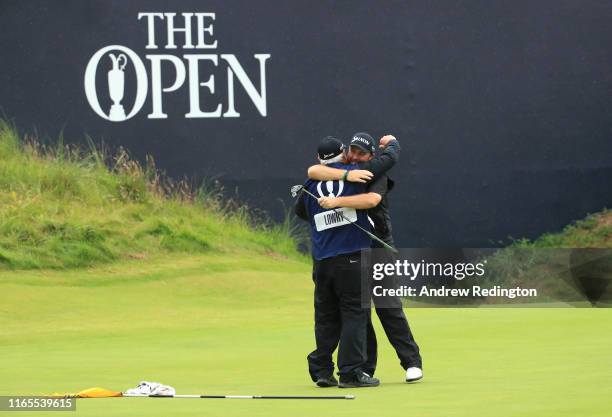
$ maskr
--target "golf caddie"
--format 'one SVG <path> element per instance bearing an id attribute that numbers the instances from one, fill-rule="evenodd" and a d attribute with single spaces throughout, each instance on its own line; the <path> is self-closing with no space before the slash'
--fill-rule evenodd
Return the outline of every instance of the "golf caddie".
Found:
<path id="1" fill-rule="evenodd" d="M 370 387 L 379 385 L 379 380 L 370 376 L 363 371 L 366 361 L 366 329 L 370 312 L 361 306 L 361 285 L 360 278 L 361 250 L 370 246 L 370 237 L 351 222 L 366 230 L 370 230 L 366 210 L 377 205 L 381 197 L 374 193 L 366 193 L 364 184 L 348 182 L 343 179 L 332 181 L 307 180 L 303 188 L 312 195 L 303 192 L 297 198 L 295 210 L 297 216 L 309 222 L 312 242 L 316 349 L 307 356 L 309 372 L 313 381 L 320 387 L 339 386 L 343 388 L 354 387 Z M 344 157 L 344 146 L 340 140 L 332 137 L 325 137 L 318 147 L 318 158 L 321 163 L 348 171 L 354 169 L 357 165 L 346 165 Z M 327 197 L 343 197 L 346 206 L 340 209 L 324 209 L 318 202 Z M 334 375 L 334 364 L 329 353 L 334 351 L 338 345 L 338 365 L 339 385 Z"/>

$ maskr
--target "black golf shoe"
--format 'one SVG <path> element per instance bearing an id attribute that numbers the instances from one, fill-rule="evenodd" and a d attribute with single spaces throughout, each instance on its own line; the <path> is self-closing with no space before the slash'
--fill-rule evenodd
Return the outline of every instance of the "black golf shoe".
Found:
<path id="1" fill-rule="evenodd" d="M 322 376 L 317 378 L 316 382 L 315 382 L 318 387 L 326 388 L 327 387 L 333 387 L 338 385 L 338 381 L 336 379 L 333 375 L 329 375 L 327 376 Z"/>
<path id="2" fill-rule="evenodd" d="M 376 378 L 371 377 L 364 372 L 360 372 L 352 377 L 346 379 L 341 376 L 339 386 L 341 388 L 349 388 L 370 387 L 374 387 L 380 385 L 380 381 Z"/>

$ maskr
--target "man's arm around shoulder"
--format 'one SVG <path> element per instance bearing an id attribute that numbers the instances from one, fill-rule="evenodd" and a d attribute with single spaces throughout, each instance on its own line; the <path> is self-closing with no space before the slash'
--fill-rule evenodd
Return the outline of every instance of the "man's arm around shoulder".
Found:
<path id="1" fill-rule="evenodd" d="M 308 177 L 311 179 L 320 181 L 339 180 L 343 180 L 345 179 L 350 182 L 365 183 L 369 181 L 372 177 L 372 173 L 366 170 L 359 169 L 347 170 L 329 167 L 321 164 L 317 164 L 308 168 Z M 347 178 L 344 178 L 345 174 Z"/>
<path id="2" fill-rule="evenodd" d="M 319 204 L 324 208 L 329 209 L 344 207 L 358 209 L 370 209 L 377 206 L 380 202 L 382 198 L 380 194 L 372 192 L 364 193 L 350 196 L 340 197 L 322 197 L 318 199 Z"/>

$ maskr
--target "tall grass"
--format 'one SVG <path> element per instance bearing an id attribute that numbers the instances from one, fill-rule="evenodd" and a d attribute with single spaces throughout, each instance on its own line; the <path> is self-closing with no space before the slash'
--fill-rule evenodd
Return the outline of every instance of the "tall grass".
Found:
<path id="1" fill-rule="evenodd" d="M 143 165 L 129 156 L 129 152 L 121 148 L 113 154 L 103 147 L 96 147 L 89 138 L 89 149 L 65 145 L 62 136 L 56 145 L 46 146 L 29 136 L 20 137 L 15 127 L 0 119 L 0 269 L 75 268 L 130 258 L 146 258 L 167 253 L 200 253 L 210 251 L 233 253 L 249 252 L 288 257 L 300 256 L 296 249 L 299 235 L 293 220 L 289 218 L 282 224 L 275 224 L 265 219 L 254 217 L 249 209 L 223 197 L 218 186 L 207 184 L 196 188 L 187 180 L 173 181 L 158 170 L 150 156 Z"/>
<path id="2" fill-rule="evenodd" d="M 561 232 L 544 234 L 535 240 L 523 239 L 514 241 L 512 246 L 520 248 L 608 248 L 612 247 L 612 210 L 605 209 L 600 212 L 591 214 L 566 226 Z"/>

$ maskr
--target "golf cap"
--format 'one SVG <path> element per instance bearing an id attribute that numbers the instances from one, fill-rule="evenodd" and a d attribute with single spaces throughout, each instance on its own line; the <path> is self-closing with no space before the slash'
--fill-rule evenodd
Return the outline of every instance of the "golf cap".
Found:
<path id="1" fill-rule="evenodd" d="M 373 153 L 375 152 L 375 142 L 371 135 L 367 133 L 363 132 L 359 132 L 354 134 L 350 142 L 350 146 L 355 146 L 361 149 L 366 152 Z"/>
<path id="2" fill-rule="evenodd" d="M 318 156 L 320 160 L 325 161 L 332 159 L 343 153 L 344 148 L 344 144 L 338 139 L 331 136 L 327 136 L 320 142 L 317 150 Z"/>

